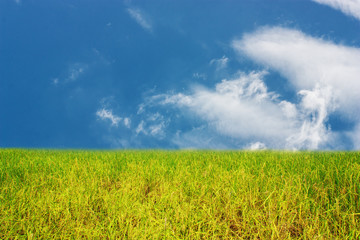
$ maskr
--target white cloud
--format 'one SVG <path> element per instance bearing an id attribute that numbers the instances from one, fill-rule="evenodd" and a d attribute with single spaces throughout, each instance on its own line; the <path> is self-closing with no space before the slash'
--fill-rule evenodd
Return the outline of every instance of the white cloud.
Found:
<path id="1" fill-rule="evenodd" d="M 111 112 L 113 111 L 111 110 L 110 110 L 102 108 L 96 112 L 96 115 L 102 120 L 110 120 L 112 126 L 116 126 L 117 127 L 119 122 L 123 119 L 122 118 L 117 116 Z"/>
<path id="2" fill-rule="evenodd" d="M 60 82 L 64 83 L 73 82 L 77 80 L 85 73 L 88 68 L 88 65 L 83 63 L 72 63 L 69 67 L 66 73 L 66 76 L 61 82 L 59 78 L 55 78 L 53 79 L 53 83 L 56 85 L 60 83 Z"/>
<path id="3" fill-rule="evenodd" d="M 126 117 L 125 119 L 124 117 L 124 125 L 128 128 L 132 127 L 131 126 L 131 122 L 130 118 Z"/>
<path id="4" fill-rule="evenodd" d="M 104 121 L 110 121 L 112 127 L 113 126 L 118 127 L 119 123 L 123 124 L 126 128 L 130 128 L 131 126 L 131 119 L 127 117 L 123 118 L 118 116 L 115 114 L 114 114 L 112 110 L 105 107 L 103 107 L 97 111 L 96 114 L 98 118 Z"/>
<path id="5" fill-rule="evenodd" d="M 360 88 L 360 83 L 359 79 L 360 73 L 360 69 L 359 65 L 360 59 L 360 49 L 356 48 L 339 45 L 326 41 L 308 36 L 299 31 L 283 28 L 275 27 L 273 28 L 263 28 L 251 34 L 245 34 L 241 40 L 237 40 L 233 42 L 233 46 L 240 54 L 244 54 L 255 61 L 278 71 L 290 81 L 297 91 L 305 89 L 314 89 L 317 83 L 321 86 L 331 86 L 342 105 L 341 109 L 349 113 L 359 105 L 357 103 L 360 99 L 358 92 Z"/>
<path id="6" fill-rule="evenodd" d="M 245 34 L 241 40 L 237 40 L 233 42 L 233 46 L 240 54 L 244 54 L 259 63 L 278 71 L 285 76 L 299 93 L 302 98 L 301 108 L 309 114 L 316 117 L 316 120 L 304 121 L 302 127 L 301 131 L 297 139 L 305 141 L 312 139 L 309 148 L 316 148 L 320 140 L 326 141 L 325 135 L 329 136 L 330 130 L 324 125 L 328 117 L 335 109 L 345 118 L 354 122 L 360 122 L 360 94 L 358 94 L 360 89 L 360 83 L 359 79 L 360 73 L 360 49 L 336 44 L 332 42 L 308 36 L 297 30 L 292 30 L 284 28 L 274 27 L 272 28 L 263 28 L 251 34 Z M 285 107 L 285 112 L 292 116 L 294 111 L 289 106 Z"/>
<path id="7" fill-rule="evenodd" d="M 281 101 L 279 105 L 281 108 L 284 114 L 287 118 L 293 119 L 298 115 L 296 105 L 287 101 L 283 100 L 284 101 Z"/>
<path id="8" fill-rule="evenodd" d="M 222 80 L 222 82 L 216 85 L 216 91 L 222 94 L 227 94 L 233 97 L 241 96 L 245 98 L 251 98 L 257 102 L 260 102 L 265 99 L 269 98 L 273 99 L 277 97 L 274 93 L 267 91 L 267 88 L 262 79 L 267 73 L 265 72 L 253 72 L 247 76 L 243 75 L 239 78 L 231 81 L 226 80 Z"/>
<path id="9" fill-rule="evenodd" d="M 235 79 L 224 80 L 216 85 L 214 90 L 198 87 L 190 94 L 181 93 L 156 95 L 151 98 L 153 103 L 166 106 L 171 104 L 182 110 L 188 111 L 207 123 L 207 130 L 201 129 L 193 130 L 178 135 L 173 141 L 181 147 L 188 145 L 183 142 L 193 142 L 197 139 L 202 139 L 200 143 L 193 145 L 200 148 L 212 146 L 214 142 L 212 138 L 222 136 L 229 137 L 241 142 L 244 148 L 249 149 L 279 148 L 284 149 L 319 149 L 328 147 L 337 136 L 331 130 L 327 123 L 329 115 L 335 111 L 337 106 L 331 86 L 322 86 L 318 84 L 311 89 L 303 89 L 298 92 L 299 103 L 293 103 L 286 101 L 280 101 L 278 95 L 268 91 L 263 79 L 267 72 L 253 72 L 249 74 L 240 73 Z M 211 135 L 209 132 L 216 133 Z"/>
<path id="10" fill-rule="evenodd" d="M 207 74 L 201 73 L 196 72 L 192 74 L 193 78 L 198 79 L 206 80 L 207 76 L 205 75 Z"/>
<path id="11" fill-rule="evenodd" d="M 245 149 L 254 150 L 263 150 L 267 149 L 265 144 L 261 142 L 254 142 L 256 143 L 252 143 Z"/>
<path id="12" fill-rule="evenodd" d="M 345 14 L 351 16 L 352 16 L 360 20 L 360 0 L 311 0 L 320 4 L 322 4 L 327 5 L 333 8 L 341 11 Z"/>
<path id="13" fill-rule="evenodd" d="M 21 0 L 14 0 L 14 1 L 17 5 L 21 5 Z"/>
<path id="14" fill-rule="evenodd" d="M 150 135 L 155 136 L 162 136 L 166 133 L 164 133 L 164 129 L 165 125 L 164 122 L 161 122 L 161 123 L 154 125 L 149 126 L 149 131 Z"/>
<path id="15" fill-rule="evenodd" d="M 128 8 L 127 10 L 129 14 L 140 26 L 146 30 L 151 32 L 152 30 L 152 25 L 150 21 L 144 14 L 140 9 L 132 8 Z"/>
<path id="16" fill-rule="evenodd" d="M 210 65 L 214 65 L 216 67 L 216 71 L 219 71 L 226 68 L 229 60 L 227 57 L 223 56 L 222 58 L 218 59 L 213 59 L 210 61 Z"/>
<path id="17" fill-rule="evenodd" d="M 244 35 L 242 39 L 234 41 L 232 45 L 236 51 L 269 68 L 280 72 L 290 83 L 297 95 L 292 102 L 281 98 L 277 93 L 269 91 L 264 81 L 267 72 L 263 71 L 246 74 L 240 72 L 231 79 L 225 79 L 215 85 L 213 89 L 197 86 L 189 93 L 176 93 L 155 95 L 145 104 L 141 104 L 141 111 L 151 105 L 174 106 L 191 119 L 195 116 L 197 120 L 202 119 L 201 126 L 188 131 L 180 131 L 172 138 L 172 142 L 180 147 L 189 147 L 193 146 L 197 148 L 208 147 L 214 148 L 241 147 L 248 149 L 278 148 L 283 149 L 320 149 L 344 146 L 338 141 L 345 136 L 352 141 L 355 148 L 360 148 L 359 126 L 351 131 L 339 130 L 333 132 L 328 122 L 329 118 L 333 113 L 340 114 L 345 119 L 360 126 L 360 96 L 358 92 L 360 88 L 359 78 L 360 74 L 360 49 L 340 45 L 309 36 L 299 31 L 276 27 L 273 28 L 263 28 L 253 33 Z M 228 141 L 222 146 L 217 139 Z"/>
<path id="18" fill-rule="evenodd" d="M 192 94 L 185 95 L 181 93 L 175 94 L 166 94 L 154 96 L 152 99 L 162 105 L 175 105 L 181 109 L 185 108 L 207 122 L 210 128 L 225 136 L 236 138 L 240 141 L 248 142 L 255 139 L 259 141 L 266 142 L 273 148 L 280 148 L 286 146 L 286 139 L 290 136 L 296 134 L 296 122 L 288 120 L 284 113 L 276 95 L 268 91 L 262 79 L 266 73 L 264 72 L 253 72 L 247 75 L 242 73 L 236 79 L 230 80 L 224 80 L 215 86 L 215 90 L 210 90 L 203 88 L 196 88 Z"/>
<path id="19" fill-rule="evenodd" d="M 156 114 L 149 114 L 146 119 L 141 120 L 137 127 L 135 131 L 137 135 L 141 133 L 145 135 L 155 137 L 159 139 L 163 139 L 166 136 L 165 129 L 167 125 L 167 121 L 165 120 L 164 116 L 159 113 L 154 113 Z"/>
<path id="20" fill-rule="evenodd" d="M 264 28 L 252 34 L 246 34 L 241 40 L 233 41 L 233 46 L 240 54 L 245 54 L 255 61 L 277 70 L 291 82 L 297 91 L 315 88 L 316 84 L 323 86 L 330 86 L 334 89 L 334 93 L 341 105 L 340 110 L 351 115 L 354 109 L 358 109 L 360 98 L 358 92 L 360 88 L 360 83 L 359 79 L 360 73 L 360 69 L 359 65 L 360 59 L 360 49 L 335 44 L 331 42 L 307 36 L 300 31 L 274 27 L 276 28 Z"/>
<path id="21" fill-rule="evenodd" d="M 347 133 L 347 134 L 351 139 L 353 143 L 354 147 L 354 149 L 360 150 L 360 123 L 358 123 L 354 128 L 354 130 L 350 132 Z"/>
<path id="22" fill-rule="evenodd" d="M 240 147 L 248 149 L 264 149 L 268 148 L 293 149 L 321 149 L 336 146 L 339 139 L 345 136 L 352 141 L 354 148 L 360 149 L 360 96 L 359 92 L 360 88 L 360 49 L 341 45 L 309 36 L 297 30 L 274 27 L 264 28 L 249 34 L 245 34 L 240 40 L 233 41 L 232 46 L 238 53 L 246 56 L 270 69 L 277 71 L 287 79 L 297 94 L 292 101 L 282 99 L 279 94 L 269 91 L 264 81 L 267 75 L 267 71 L 245 73 L 239 72 L 230 79 L 223 80 L 210 89 L 199 86 L 193 88 L 191 92 L 183 92 L 155 95 L 139 106 L 137 115 L 142 116 L 132 133 L 141 134 L 159 139 L 169 138 L 170 142 L 182 148 L 194 147 L 199 148 L 207 147 L 212 148 Z M 174 107 L 182 112 L 182 116 L 191 119 L 195 116 L 197 122 L 192 129 L 178 131 L 170 134 L 165 131 L 170 121 L 158 112 L 149 115 L 148 107 L 159 107 Z M 334 113 L 339 114 L 357 127 L 351 130 L 339 130 L 333 132 L 328 122 L 329 116 Z"/>
<path id="23" fill-rule="evenodd" d="M 183 131 L 178 130 L 175 134 L 170 141 L 180 148 L 183 149 L 205 149 L 203 148 L 212 149 L 228 149 L 229 147 L 228 143 L 223 140 L 225 139 L 217 135 L 210 131 L 206 125 L 201 125 L 201 126 L 194 128 L 189 131 L 181 132 Z"/>
<path id="24" fill-rule="evenodd" d="M 330 87 L 319 88 L 318 84 L 314 90 L 303 90 L 299 91 L 299 95 L 301 95 L 302 99 L 300 103 L 300 108 L 304 114 L 302 118 L 303 122 L 300 131 L 296 134 L 288 138 L 288 145 L 294 148 L 300 148 L 304 147 L 311 149 L 318 149 L 320 144 L 323 142 L 327 142 L 331 135 L 330 129 L 325 125 L 328 118 L 329 113 L 335 110 L 335 106 L 333 97 L 333 93 Z"/>
<path id="25" fill-rule="evenodd" d="M 146 135 L 147 135 L 147 131 L 145 129 L 145 123 L 142 119 L 141 121 L 137 127 L 135 131 L 136 131 L 136 134 L 143 133 Z"/>
<path id="26" fill-rule="evenodd" d="M 75 65 L 71 66 L 67 80 L 68 81 L 75 81 L 79 78 L 81 74 L 83 74 L 87 66 L 82 64 L 73 64 Z"/>

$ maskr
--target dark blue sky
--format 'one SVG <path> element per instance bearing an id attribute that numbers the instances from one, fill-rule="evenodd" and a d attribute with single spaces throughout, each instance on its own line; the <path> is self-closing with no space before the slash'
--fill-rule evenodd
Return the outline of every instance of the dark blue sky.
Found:
<path id="1" fill-rule="evenodd" d="M 264 0 L 222 1 L 88 1 L 2 0 L 0 6 L 0 147 L 71 148 L 199 148 L 354 149 L 360 149 L 360 111 L 357 93 L 360 89 L 360 18 L 355 5 L 347 5 L 351 1 L 326 0 L 270 1 Z"/>

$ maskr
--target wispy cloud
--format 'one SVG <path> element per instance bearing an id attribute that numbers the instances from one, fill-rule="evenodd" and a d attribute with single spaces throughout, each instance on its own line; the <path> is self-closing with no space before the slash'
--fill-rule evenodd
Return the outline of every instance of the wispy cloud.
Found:
<path id="1" fill-rule="evenodd" d="M 152 32 L 152 27 L 153 29 L 151 22 L 149 18 L 145 16 L 145 15 L 140 9 L 134 8 L 128 8 L 127 10 L 130 16 L 144 29 L 150 32 Z"/>
<path id="2" fill-rule="evenodd" d="M 89 67 L 89 65 L 84 63 L 82 63 L 76 62 L 78 63 L 73 63 L 69 65 L 66 71 L 62 74 L 64 76 L 60 77 L 56 77 L 51 79 L 51 81 L 54 86 L 58 86 L 61 84 L 67 84 L 71 82 L 74 82 L 78 80 L 88 71 Z"/>
<path id="3" fill-rule="evenodd" d="M 266 149 L 266 145 L 264 143 L 260 142 L 254 142 L 256 143 L 252 143 L 247 147 L 246 148 L 246 149 L 253 150 L 264 150 Z"/>
<path id="4" fill-rule="evenodd" d="M 322 4 L 327 5 L 333 8 L 341 11 L 345 14 L 351 16 L 352 16 L 360 20 L 360 0 L 311 0 L 320 4 Z"/>
<path id="5" fill-rule="evenodd" d="M 86 64 L 80 63 L 74 63 L 76 64 L 72 64 L 69 69 L 68 76 L 65 81 L 69 82 L 78 80 L 79 77 L 83 74 L 84 74 L 88 67 Z"/>
<path id="6" fill-rule="evenodd" d="M 168 123 L 167 122 L 164 117 L 164 116 L 157 112 L 158 113 L 150 114 L 146 117 L 146 119 L 141 120 L 137 127 L 135 131 L 137 135 L 139 134 L 143 134 L 147 136 L 150 136 L 155 137 L 159 139 L 163 139 L 166 136 L 165 129 Z"/>
<path id="7" fill-rule="evenodd" d="M 136 114 L 137 115 L 118 114 L 120 107 L 113 96 L 108 96 L 100 100 L 100 106 L 94 115 L 96 115 L 97 123 L 101 130 L 101 139 L 112 147 L 115 148 L 133 148 L 140 147 L 138 148 L 149 147 L 159 147 L 159 143 L 167 137 L 167 127 L 170 120 L 160 113 L 148 111 L 147 107 L 143 104 L 138 107 L 143 109 Z"/>
<path id="8" fill-rule="evenodd" d="M 131 125 L 131 119 L 128 117 L 120 117 L 117 115 L 113 113 L 113 110 L 105 108 L 102 108 L 97 110 L 96 115 L 99 119 L 105 121 L 109 121 L 110 125 L 116 127 L 118 127 L 120 123 L 121 124 L 125 127 L 129 129 L 130 129 Z"/>
<path id="9" fill-rule="evenodd" d="M 114 114 L 113 114 L 112 110 L 106 109 L 102 108 L 104 109 L 99 109 L 96 113 L 97 116 L 102 120 L 110 120 L 111 125 L 117 127 L 119 122 L 122 121 L 122 118 L 117 116 Z"/>
<path id="10" fill-rule="evenodd" d="M 296 134 L 291 136 L 287 139 L 288 141 L 288 145 L 294 148 L 301 148 L 305 146 L 310 149 L 318 149 L 322 143 L 326 143 L 329 139 L 331 135 L 330 127 L 325 124 L 328 119 L 328 115 L 335 110 L 334 98 L 332 89 L 329 87 L 325 87 L 321 88 L 318 84 L 313 90 L 301 90 L 298 94 L 302 97 L 299 108 L 302 112 L 302 116 L 299 116 L 299 118 L 302 122 L 300 130 Z"/>
<path id="11" fill-rule="evenodd" d="M 245 34 L 242 39 L 233 42 L 233 46 L 240 54 L 244 54 L 255 61 L 278 71 L 288 79 L 302 98 L 302 110 L 317 119 L 312 119 L 303 123 L 298 139 L 302 139 L 306 136 L 312 139 L 314 145 L 309 144 L 315 148 L 317 140 L 325 141 L 324 133 L 331 131 L 323 124 L 327 121 L 329 115 L 335 110 L 348 120 L 360 124 L 360 107 L 358 103 L 360 99 L 358 92 L 360 88 L 359 75 L 360 77 L 360 49 L 352 47 L 340 45 L 327 41 L 309 36 L 297 30 L 293 30 L 284 28 L 275 27 L 271 28 L 263 28 L 253 33 Z"/>
<path id="12" fill-rule="evenodd" d="M 218 59 L 213 59 L 210 61 L 210 65 L 214 65 L 215 66 L 217 71 L 219 71 L 226 68 L 229 60 L 227 57 L 223 56 L 222 58 Z"/>
<path id="13" fill-rule="evenodd" d="M 125 117 L 124 120 L 124 125 L 128 128 L 132 127 L 131 126 L 131 119 L 127 117 Z"/>
<path id="14" fill-rule="evenodd" d="M 14 1 L 17 5 L 21 5 L 21 0 L 14 0 Z"/>
<path id="15" fill-rule="evenodd" d="M 263 79 L 266 75 L 266 72 L 252 72 L 248 74 L 240 73 L 236 78 L 228 80 L 224 80 L 216 85 L 213 90 L 199 87 L 194 89 L 192 93 L 188 94 L 181 93 L 171 94 L 162 94 L 153 96 L 151 101 L 164 106 L 174 106 L 182 111 L 191 113 L 206 122 L 208 127 L 207 131 L 214 131 L 223 136 L 230 137 L 240 142 L 243 148 L 252 149 L 276 148 L 299 149 L 317 149 L 326 146 L 327 140 L 331 138 L 331 135 L 326 124 L 328 113 L 332 111 L 328 106 L 335 106 L 330 103 L 332 100 L 332 92 L 330 88 L 305 90 L 299 91 L 299 97 L 302 100 L 298 103 L 291 103 L 284 100 L 280 100 L 278 95 L 273 92 L 268 91 Z M 204 147 L 209 146 L 203 140 Z M 192 133 L 199 135 L 199 130 Z M 187 138 L 194 138 L 187 134 Z"/>
<path id="16" fill-rule="evenodd" d="M 196 79 L 206 80 L 207 77 L 205 73 L 202 73 L 197 72 L 193 73 L 192 77 Z"/>
<path id="17" fill-rule="evenodd" d="M 247 75 L 242 73 L 238 78 L 230 80 L 224 80 L 216 85 L 214 90 L 210 90 L 203 88 L 196 88 L 192 94 L 185 94 L 181 93 L 175 94 L 166 94 L 154 96 L 152 99 L 162 105 L 174 105 L 182 109 L 186 109 L 193 113 L 204 120 L 219 133 L 229 137 L 240 138 L 245 142 L 255 139 L 270 141 L 276 139 L 275 143 L 282 143 L 284 146 L 284 139 L 294 133 L 294 129 L 284 116 L 282 109 L 273 100 L 276 96 L 272 93 L 268 91 L 261 78 L 267 73 L 263 72 L 254 72 Z"/>
<path id="18" fill-rule="evenodd" d="M 283 28 L 264 28 L 250 34 L 246 34 L 241 40 L 237 40 L 233 42 L 233 46 L 240 54 L 244 54 L 255 61 L 278 71 L 290 81 L 297 91 L 308 89 L 313 89 L 316 85 L 332 87 L 337 98 L 340 102 L 341 106 L 341 110 L 349 114 L 358 107 L 357 100 L 360 100 L 360 96 L 358 93 L 360 86 L 359 78 L 360 74 L 360 69 L 359 65 L 360 59 L 360 49 L 358 48 L 339 45 L 326 41 L 308 36 L 299 31 Z"/>
<path id="19" fill-rule="evenodd" d="M 114 127 L 118 127 L 119 125 L 120 124 L 126 128 L 130 129 L 131 125 L 131 119 L 128 117 L 121 117 L 114 113 L 114 109 L 113 105 L 117 105 L 115 101 L 113 96 L 109 96 L 111 97 L 106 97 L 102 99 L 101 99 L 100 103 L 101 107 L 96 111 L 96 116 L 101 120 L 110 123 L 110 126 Z"/>
<path id="20" fill-rule="evenodd" d="M 231 44 L 236 51 L 269 68 L 280 72 L 290 83 L 297 95 L 292 102 L 282 99 L 279 94 L 269 91 L 264 81 L 267 75 L 265 71 L 245 73 L 240 72 L 230 79 L 225 79 L 215 85 L 213 89 L 202 87 L 193 88 L 192 92 L 161 94 L 153 96 L 149 102 L 163 106 L 172 106 L 189 115 L 205 122 L 201 127 L 185 132 L 180 132 L 172 139 L 176 143 L 183 146 L 185 141 L 199 140 L 204 147 L 212 146 L 213 138 L 224 136 L 238 141 L 243 148 L 252 149 L 274 148 L 289 149 L 320 149 L 336 147 L 342 137 L 347 136 L 352 139 L 354 148 L 359 148 L 360 137 L 358 133 L 360 128 L 360 97 L 358 93 L 360 86 L 358 79 L 360 75 L 360 49 L 340 45 L 309 36 L 297 30 L 275 27 L 273 28 L 263 28 L 255 32 L 244 35 L 240 40 L 236 40 Z M 352 131 L 343 130 L 332 131 L 328 121 L 330 116 L 335 112 L 352 122 L 356 123 Z M 201 147 L 198 142 L 195 147 Z"/>
<path id="21" fill-rule="evenodd" d="M 358 123 L 355 127 L 353 131 L 351 131 L 347 132 L 347 135 L 352 139 L 354 147 L 354 149 L 360 150 L 360 124 Z"/>
<path id="22" fill-rule="evenodd" d="M 138 119 L 132 123 L 133 128 L 129 130 L 137 138 L 146 137 L 152 139 L 165 140 L 181 148 L 243 148 L 256 150 L 269 148 L 274 149 L 322 149 L 338 147 L 344 137 L 352 142 L 355 149 L 360 149 L 360 96 L 358 92 L 360 88 L 359 78 L 360 74 L 360 49 L 337 44 L 307 35 L 298 30 L 276 27 L 267 27 L 244 35 L 239 39 L 232 42 L 233 49 L 240 54 L 247 57 L 269 69 L 277 71 L 289 81 L 290 85 L 297 94 L 292 101 L 283 99 L 280 94 L 268 90 L 265 80 L 268 75 L 268 71 L 239 72 L 209 88 L 199 86 L 193 87 L 191 91 L 174 92 L 153 95 L 147 98 L 145 102 L 139 105 L 137 115 Z M 353 129 L 340 130 L 332 131 L 328 118 L 334 113 L 339 114 L 350 122 L 354 123 Z M 126 125 L 125 120 L 109 112 L 109 108 L 100 109 L 99 115 L 114 125 L 122 122 Z M 182 128 L 182 119 L 187 119 L 190 123 L 187 128 Z M 180 122 L 180 128 L 169 128 L 170 123 Z M 226 62 L 225 57 L 220 59 L 214 59 L 213 64 L 220 60 Z M 167 113 L 173 112 L 169 115 L 163 114 L 162 109 Z"/>
<path id="23" fill-rule="evenodd" d="M 217 134 L 213 131 L 205 124 L 197 127 L 192 128 L 191 130 L 185 131 L 178 130 L 169 140 L 173 143 L 178 147 L 182 149 L 205 149 L 203 148 L 212 149 L 228 149 L 234 146 L 239 147 L 236 143 L 230 146 L 228 142 L 224 138 Z"/>

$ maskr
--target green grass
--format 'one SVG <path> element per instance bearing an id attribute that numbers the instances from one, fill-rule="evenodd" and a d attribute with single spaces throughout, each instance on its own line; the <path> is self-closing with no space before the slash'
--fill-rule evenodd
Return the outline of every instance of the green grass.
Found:
<path id="1" fill-rule="evenodd" d="M 235 151 L 70 151 L 4 149 L 0 151 L 0 239 L 140 239 L 360 239 L 360 152 L 277 152 L 265 151 L 257 152 Z"/>

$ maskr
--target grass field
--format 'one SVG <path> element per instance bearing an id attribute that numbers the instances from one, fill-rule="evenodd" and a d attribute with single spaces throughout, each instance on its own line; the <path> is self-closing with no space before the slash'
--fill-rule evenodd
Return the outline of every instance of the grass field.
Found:
<path id="1" fill-rule="evenodd" d="M 166 239 L 360 239 L 360 152 L 280 152 L 264 151 L 256 152 L 234 151 L 76 151 L 1 149 L 0 154 L 0 239 Z"/>

